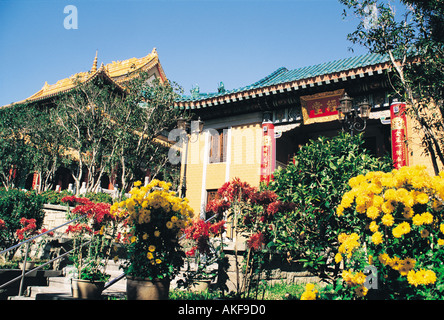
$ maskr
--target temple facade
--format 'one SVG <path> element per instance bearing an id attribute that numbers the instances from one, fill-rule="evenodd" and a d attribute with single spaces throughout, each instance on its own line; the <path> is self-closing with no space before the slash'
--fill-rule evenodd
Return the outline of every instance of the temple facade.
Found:
<path id="1" fill-rule="evenodd" d="M 114 61 L 108 64 L 101 64 L 98 68 L 98 61 L 97 52 L 90 70 L 77 73 L 67 78 L 59 80 L 54 84 L 45 83 L 41 89 L 31 96 L 25 99 L 0 108 L 6 108 L 12 105 L 30 103 L 40 105 L 54 105 L 59 97 L 68 94 L 78 86 L 85 83 L 92 81 L 97 78 L 102 78 L 104 82 L 113 86 L 123 91 L 125 87 L 125 83 L 143 71 L 148 73 L 149 80 L 158 79 L 163 82 L 168 80 L 160 63 L 156 47 L 150 53 L 141 58 L 133 58 L 121 61 Z M 55 185 L 56 190 L 63 190 L 68 189 L 72 186 L 74 181 L 68 169 L 60 167 L 56 173 L 54 186 Z M 40 181 L 40 176 L 37 171 L 27 179 L 25 188 L 30 189 L 39 189 Z M 103 176 L 101 187 L 111 191 L 115 189 L 116 181 L 116 175 Z M 15 173 L 11 172 L 12 176 Z"/>
<path id="2" fill-rule="evenodd" d="M 386 74 L 390 69 L 389 61 L 386 56 L 375 54 L 364 55 L 291 70 L 280 68 L 262 79 L 250 85 L 233 90 L 226 90 L 222 82 L 215 93 L 200 93 L 198 88 L 191 89 L 191 95 L 183 97 L 176 102 L 177 107 L 187 110 L 205 123 L 201 132 L 190 131 L 186 155 L 182 160 L 182 179 L 185 183 L 184 191 L 193 209 L 204 217 L 206 204 L 214 197 L 217 190 L 224 183 L 236 177 L 255 186 L 272 178 L 272 173 L 277 168 L 287 166 L 299 148 L 310 140 L 320 136 L 334 137 L 340 130 L 350 130 L 344 124 L 344 116 L 340 108 L 340 99 L 349 98 L 353 107 L 358 108 L 363 103 L 369 107 L 367 114 L 359 114 L 362 121 L 357 121 L 351 132 L 357 133 L 362 131 L 366 148 L 379 157 L 386 155 L 392 156 L 394 166 L 425 164 L 433 172 L 430 158 L 424 156 L 419 135 L 414 129 L 414 123 L 403 111 L 406 105 L 395 99 Z"/>

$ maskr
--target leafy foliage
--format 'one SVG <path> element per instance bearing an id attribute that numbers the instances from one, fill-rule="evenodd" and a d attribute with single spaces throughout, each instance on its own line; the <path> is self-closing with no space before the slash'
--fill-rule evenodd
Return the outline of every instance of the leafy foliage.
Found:
<path id="1" fill-rule="evenodd" d="M 351 217 L 347 220 L 339 220 L 335 213 L 336 207 L 340 202 L 343 194 L 350 188 L 347 183 L 351 177 L 374 170 L 388 171 L 391 165 L 389 160 L 381 160 L 370 155 L 362 146 L 363 140 L 361 135 L 353 137 L 346 133 L 342 133 L 333 138 L 320 137 L 301 148 L 287 168 L 278 170 L 274 174 L 274 179 L 267 187 L 276 193 L 281 200 L 296 203 L 296 210 L 288 212 L 277 212 L 274 216 L 274 240 L 268 246 L 279 252 L 286 253 L 289 261 L 303 262 L 305 267 L 326 280 L 332 280 L 337 277 L 338 270 L 331 270 L 326 264 L 332 257 L 331 249 L 338 246 L 337 239 L 339 230 L 355 225 L 354 221 L 355 217 Z"/>
<path id="2" fill-rule="evenodd" d="M 22 218 L 31 219 L 35 219 L 35 228 L 40 230 L 44 217 L 43 206 L 44 202 L 44 198 L 32 191 L 23 191 L 11 188 L 7 190 L 4 188 L 0 188 L 0 221 L 3 221 L 3 226 L 0 230 L 0 250 L 8 248 L 20 242 L 21 241 L 16 234 L 16 230 L 22 229 L 23 226 L 20 222 Z M 8 255 L 12 257 L 15 252 L 13 249 Z"/>
<path id="3" fill-rule="evenodd" d="M 349 184 L 352 189 L 344 194 L 337 211 L 338 217 L 346 221 L 350 221 L 349 217 L 354 216 L 352 228 L 354 233 L 346 232 L 339 234 L 338 240 L 341 244 L 335 258 L 335 262 L 344 264 L 342 278 L 325 290 L 332 290 L 337 298 L 354 299 L 358 297 L 385 299 L 442 299 L 444 294 L 442 281 L 444 280 L 442 264 L 444 239 L 443 209 L 444 183 L 443 174 L 436 176 L 430 176 L 422 165 L 413 167 L 406 167 L 386 173 L 378 171 L 356 176 L 349 180 Z M 375 268 L 374 278 L 376 286 L 371 288 L 363 287 L 365 276 L 363 272 L 370 265 Z"/>
<path id="4" fill-rule="evenodd" d="M 401 0 L 395 5 L 391 2 L 376 0 L 339 0 L 358 18 L 359 22 L 355 31 L 348 35 L 348 39 L 355 44 L 359 44 L 365 47 L 371 52 L 388 55 L 393 70 L 387 73 L 396 95 L 408 103 L 407 113 L 416 120 L 415 127 L 422 132 L 424 149 L 430 154 L 435 170 L 435 175 L 439 173 L 437 159 L 444 165 L 444 148 L 443 123 L 444 107 L 443 103 L 444 95 L 444 35 L 444 4 L 438 0 L 425 1 L 419 0 Z M 344 10 L 344 14 L 346 17 L 348 11 Z"/>

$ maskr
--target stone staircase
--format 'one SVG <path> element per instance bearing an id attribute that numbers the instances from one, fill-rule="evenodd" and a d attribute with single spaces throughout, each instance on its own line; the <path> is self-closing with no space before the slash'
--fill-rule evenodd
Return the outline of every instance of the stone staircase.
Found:
<path id="1" fill-rule="evenodd" d="M 29 286 L 22 296 L 12 296 L 7 299 L 9 300 L 77 300 L 72 297 L 71 283 L 73 267 L 67 267 L 63 269 L 63 276 L 48 278 L 48 286 Z M 126 278 L 123 278 L 109 287 L 102 292 L 102 297 L 105 299 L 126 299 Z M 107 273 L 111 275 L 110 281 L 115 278 L 121 275 L 123 271 L 119 267 L 119 263 L 114 263 L 114 261 L 109 261 L 107 268 Z"/>

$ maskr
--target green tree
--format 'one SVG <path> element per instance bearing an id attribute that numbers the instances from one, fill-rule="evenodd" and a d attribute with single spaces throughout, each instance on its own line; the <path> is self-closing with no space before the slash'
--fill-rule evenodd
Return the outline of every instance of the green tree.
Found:
<path id="1" fill-rule="evenodd" d="M 338 0 L 343 4 L 360 20 L 355 31 L 347 36 L 352 43 L 362 45 L 372 52 L 387 55 L 393 70 L 388 75 L 396 94 L 407 102 L 409 115 L 416 120 L 416 128 L 423 133 L 423 144 L 426 151 L 431 155 L 436 175 L 439 170 L 436 158 L 444 165 L 444 132 L 443 122 L 444 108 L 443 103 L 444 89 L 444 3 L 439 0 L 401 0 L 396 5 L 380 0 Z M 344 10 L 345 17 L 348 11 Z"/>
<path id="2" fill-rule="evenodd" d="M 289 261 L 303 262 L 306 268 L 327 281 L 332 281 L 337 277 L 339 269 L 332 270 L 327 263 L 333 259 L 334 253 L 333 249 L 338 246 L 337 238 L 340 231 L 348 228 L 352 221 L 339 220 L 336 214 L 336 209 L 341 200 L 343 194 L 350 189 L 348 182 L 351 177 L 371 171 L 386 171 L 391 169 L 391 161 L 387 159 L 379 159 L 372 156 L 362 146 L 363 142 L 362 135 L 352 136 L 345 133 L 341 133 L 333 138 L 320 137 L 316 140 L 312 140 L 300 149 L 294 158 L 294 163 L 290 163 L 285 169 L 278 169 L 274 174 L 275 179 L 269 183 L 268 188 L 276 193 L 280 200 L 296 204 L 296 210 L 292 212 L 276 213 L 274 217 L 274 238 L 273 243 L 268 245 L 279 252 L 287 253 Z"/>
<path id="3" fill-rule="evenodd" d="M 100 184 L 101 179 L 107 167 L 110 158 L 116 150 L 117 146 L 116 141 L 112 139 L 114 125 L 108 116 L 114 108 L 119 108 L 123 100 L 121 90 L 117 90 L 114 86 L 107 84 L 103 78 L 99 77 L 91 81 L 83 83 L 78 83 L 75 89 L 60 98 L 56 103 L 56 113 L 53 121 L 59 126 L 61 133 L 65 138 L 63 141 L 65 149 L 69 153 L 71 153 L 72 174 L 76 187 L 76 192 L 79 193 L 82 179 L 85 174 L 87 177 L 86 191 L 96 191 Z"/>
<path id="4" fill-rule="evenodd" d="M 181 90 L 177 84 L 169 81 L 162 83 L 157 79 L 151 81 L 147 72 L 141 72 L 138 77 L 131 79 L 126 85 L 125 98 L 119 106 L 110 111 L 110 117 L 114 123 L 112 140 L 116 142 L 116 150 L 111 159 L 112 167 L 118 167 L 120 171 L 122 191 L 126 189 L 130 181 L 142 178 L 145 172 L 149 169 L 152 179 L 157 178 L 178 183 L 178 167 L 168 162 L 168 150 L 170 146 L 165 138 L 167 132 L 177 126 L 177 120 L 183 112 L 174 107 L 174 102 Z"/>
<path id="5" fill-rule="evenodd" d="M 0 121 L 0 182 L 7 189 L 15 185 L 23 185 L 29 172 L 32 170 L 32 149 L 27 142 L 26 129 L 27 118 L 25 116 L 22 109 L 18 106 L 12 106 L 1 110 Z"/>

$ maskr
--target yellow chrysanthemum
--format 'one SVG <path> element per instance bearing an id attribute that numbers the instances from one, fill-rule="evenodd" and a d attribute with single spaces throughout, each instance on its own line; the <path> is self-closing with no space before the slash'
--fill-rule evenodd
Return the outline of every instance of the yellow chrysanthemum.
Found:
<path id="1" fill-rule="evenodd" d="M 373 220 L 374 220 L 379 216 L 379 212 L 380 213 L 378 208 L 374 206 L 370 206 L 367 210 L 367 214 L 366 212 L 367 217 L 368 217 Z"/>
<path id="2" fill-rule="evenodd" d="M 378 245 L 382 243 L 383 241 L 383 237 L 381 232 L 378 231 L 374 233 L 371 238 L 373 243 L 376 245 Z"/>
<path id="3" fill-rule="evenodd" d="M 377 223 L 375 222 L 377 221 L 372 221 L 369 226 L 370 231 L 374 233 L 378 231 L 379 227 Z"/>
<path id="4" fill-rule="evenodd" d="M 421 204 L 425 204 L 427 203 L 429 199 L 428 195 L 422 192 L 420 193 L 416 196 L 416 201 Z"/>
<path id="5" fill-rule="evenodd" d="M 355 291 L 356 295 L 360 297 L 363 297 L 367 295 L 368 291 L 368 289 L 364 286 L 360 286 L 355 289 Z"/>
<path id="6" fill-rule="evenodd" d="M 391 201 L 386 201 L 382 204 L 381 209 L 385 214 L 390 214 L 394 211 L 395 207 L 393 205 Z"/>
<path id="7" fill-rule="evenodd" d="M 386 214 L 381 218 L 381 222 L 386 226 L 392 226 L 394 223 L 394 217 L 390 214 Z"/>
<path id="8" fill-rule="evenodd" d="M 389 265 L 391 261 L 391 259 L 389 255 L 385 253 L 378 255 L 378 260 L 384 265 Z"/>
<path id="9" fill-rule="evenodd" d="M 411 230 L 410 224 L 407 222 L 403 222 L 398 225 L 392 230 L 392 233 L 395 238 L 399 238 L 405 234 L 408 234 Z"/>
<path id="10" fill-rule="evenodd" d="M 335 258 L 335 263 L 340 263 L 343 259 L 342 255 L 340 253 L 336 253 L 335 257 L 334 260 Z"/>

